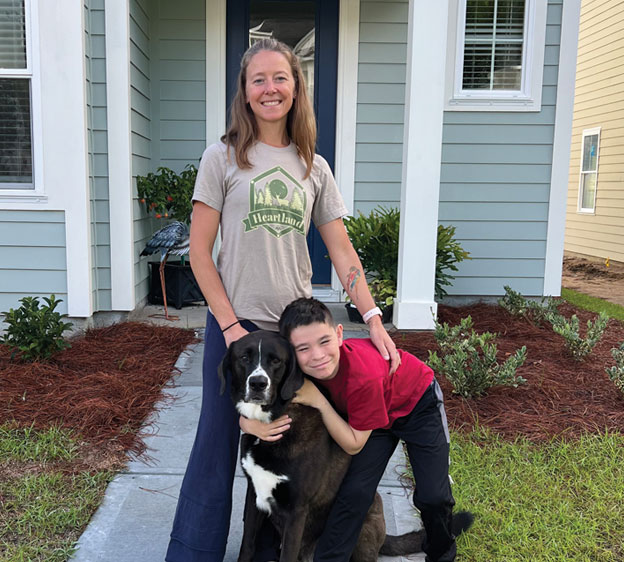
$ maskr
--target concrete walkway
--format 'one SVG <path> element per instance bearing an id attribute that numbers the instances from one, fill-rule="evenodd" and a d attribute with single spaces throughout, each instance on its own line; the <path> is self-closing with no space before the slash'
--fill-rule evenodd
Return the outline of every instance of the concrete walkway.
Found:
<path id="1" fill-rule="evenodd" d="M 117 475 L 108 487 L 103 502 L 78 542 L 78 550 L 72 560 L 78 562 L 160 562 L 164 560 L 180 487 L 195 434 L 201 403 L 201 367 L 203 352 L 203 343 L 190 346 L 181 355 L 176 365 L 182 373 L 174 379 L 176 387 L 167 391 L 176 399 L 156 411 L 153 415 L 155 431 L 146 441 L 151 462 L 136 460 L 129 463 L 126 469 Z M 402 450 L 398 448 L 378 488 L 383 498 L 388 534 L 401 534 L 421 526 L 417 513 L 411 506 L 408 494 L 400 484 L 399 477 L 405 462 Z M 242 515 L 247 481 L 239 467 L 235 476 L 233 508 L 230 534 L 225 562 L 236 562 L 242 534 Z M 181 317 L 175 324 L 183 327 L 200 328 L 204 326 L 206 307 L 189 307 L 178 311 L 173 308 L 170 312 Z M 363 326 L 346 322 L 346 314 L 342 305 L 332 305 L 332 311 L 338 321 L 345 324 L 346 337 L 366 337 Z M 160 307 L 147 307 L 136 320 L 163 322 L 149 317 L 154 311 L 161 312 Z M 424 555 L 418 554 L 406 558 L 413 561 L 424 561 Z M 402 558 L 379 557 L 387 562 L 405 560 Z"/>

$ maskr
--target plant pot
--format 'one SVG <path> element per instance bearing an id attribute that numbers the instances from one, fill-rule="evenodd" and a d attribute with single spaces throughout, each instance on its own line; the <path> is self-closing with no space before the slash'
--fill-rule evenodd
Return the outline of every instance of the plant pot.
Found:
<path id="1" fill-rule="evenodd" d="M 166 262 L 164 269 L 165 285 L 168 305 L 172 305 L 179 310 L 185 305 L 201 302 L 207 304 L 193 274 L 190 264 L 187 263 L 183 265 L 179 262 Z M 148 303 L 164 305 L 159 272 L 160 262 L 149 262 L 150 270 L 150 290 L 148 296 Z"/>
<path id="2" fill-rule="evenodd" d="M 351 303 L 346 303 L 345 306 L 349 320 L 349 321 L 357 323 L 364 323 L 361 315 L 355 306 Z M 382 323 L 388 323 L 392 321 L 393 311 L 393 305 L 384 307 L 380 307 L 382 311 Z"/>

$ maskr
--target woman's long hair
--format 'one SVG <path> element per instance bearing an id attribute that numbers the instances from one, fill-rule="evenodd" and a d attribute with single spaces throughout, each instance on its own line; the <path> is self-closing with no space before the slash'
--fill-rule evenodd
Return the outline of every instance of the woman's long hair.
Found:
<path id="1" fill-rule="evenodd" d="M 293 104 L 287 116 L 287 134 L 290 140 L 296 145 L 298 154 L 304 161 L 306 165 L 306 172 L 304 178 L 308 177 L 311 171 L 315 153 L 316 137 L 316 124 L 313 110 L 308 96 L 302 71 L 298 58 L 287 45 L 273 38 L 257 40 L 243 55 L 237 82 L 237 90 L 230 109 L 230 123 L 226 133 L 221 137 L 221 141 L 234 149 L 236 161 L 239 168 L 251 168 L 247 153 L 258 137 L 258 128 L 256 119 L 249 105 L 246 101 L 246 78 L 247 68 L 253 56 L 262 51 L 274 51 L 283 54 L 289 62 L 295 83 Z"/>

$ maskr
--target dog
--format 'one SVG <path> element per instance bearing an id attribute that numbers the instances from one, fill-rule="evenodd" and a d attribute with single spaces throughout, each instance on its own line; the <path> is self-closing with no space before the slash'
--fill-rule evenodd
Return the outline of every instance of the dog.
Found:
<path id="1" fill-rule="evenodd" d="M 281 562 L 311 561 L 317 540 L 320 536 L 336 494 L 352 458 L 336 444 L 327 431 L 317 409 L 290 402 L 304 382 L 304 374 L 298 367 L 293 348 L 288 341 L 277 333 L 260 330 L 249 334 L 231 344 L 219 368 L 222 395 L 225 391 L 227 373 L 231 374 L 230 394 L 236 408 L 243 416 L 269 423 L 287 413 L 292 419 L 291 428 L 276 442 L 266 442 L 248 434 L 243 434 L 240 449 L 242 468 L 248 480 L 243 536 L 238 562 L 251 562 L 254 556 L 257 533 L 268 516 L 281 537 Z M 351 559 L 355 562 L 375 562 L 380 554 L 395 556 L 421 551 L 425 534 L 424 529 L 399 536 L 386 535 L 386 530 L 381 497 L 377 494 L 367 515 Z M 472 515 L 463 511 L 453 517 L 453 534 L 458 535 L 472 524 Z"/>

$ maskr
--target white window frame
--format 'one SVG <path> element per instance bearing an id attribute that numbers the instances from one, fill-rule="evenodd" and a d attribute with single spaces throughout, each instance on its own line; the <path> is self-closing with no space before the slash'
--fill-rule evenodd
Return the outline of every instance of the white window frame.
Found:
<path id="1" fill-rule="evenodd" d="M 582 134 L 579 167 L 579 182 L 578 197 L 577 212 L 580 214 L 589 214 L 594 215 L 595 213 L 596 199 L 598 187 L 598 176 L 599 162 L 601 129 L 602 128 L 598 127 L 583 130 Z M 596 167 L 595 171 L 583 171 L 583 159 L 585 139 L 593 135 L 597 135 L 596 152 Z M 596 179 L 592 204 L 591 208 L 582 208 L 583 196 L 583 176 L 591 173 L 595 174 Z"/>
<path id="2" fill-rule="evenodd" d="M 525 24 L 523 54 L 522 85 L 520 90 L 500 90 L 492 91 L 462 90 L 465 31 L 466 0 L 450 0 L 449 11 L 449 27 L 447 53 L 445 111 L 477 111 L 536 112 L 541 110 L 542 90 L 546 33 L 547 8 L 548 0 L 526 0 L 525 11 Z"/>
<path id="3" fill-rule="evenodd" d="M 38 61 L 39 43 L 37 31 L 39 29 L 38 22 L 37 2 L 30 0 L 24 0 L 25 14 L 26 56 L 26 69 L 0 69 L 0 78 L 28 78 L 30 83 L 31 137 L 32 165 L 32 184 L 21 184 L 9 183 L 0 181 L 0 202 L 27 201 L 40 202 L 45 199 L 43 184 L 42 164 L 43 160 L 42 147 L 40 76 Z"/>

